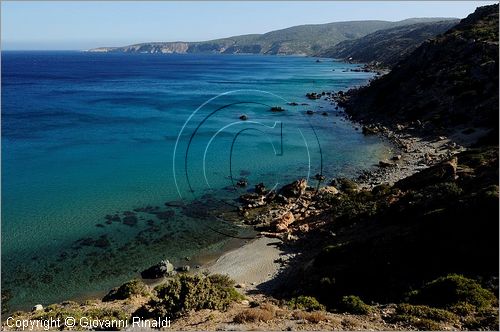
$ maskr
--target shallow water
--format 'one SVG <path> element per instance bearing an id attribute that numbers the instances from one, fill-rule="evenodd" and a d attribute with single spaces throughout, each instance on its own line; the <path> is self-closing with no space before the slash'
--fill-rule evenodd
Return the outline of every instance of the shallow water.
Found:
<path id="1" fill-rule="evenodd" d="M 355 65 L 327 60 L 318 63 L 313 58 L 245 55 L 162 55 L 100 54 L 73 52 L 2 52 L 2 289 L 10 292 L 10 309 L 27 308 L 37 303 L 45 304 L 101 292 L 135 276 L 143 269 L 163 258 L 181 263 L 183 257 L 218 252 L 227 241 L 226 235 L 235 236 L 248 231 L 216 216 L 233 210 L 236 198 L 247 189 L 231 190 L 233 184 L 242 177 L 248 180 L 250 188 L 262 181 L 267 187 L 280 186 L 302 176 L 314 184 L 313 176 L 320 172 L 328 178 L 353 174 L 374 164 L 388 148 L 376 138 L 364 136 L 341 117 L 331 104 L 322 100 L 307 100 L 304 93 L 314 91 L 335 91 L 364 84 L 372 77 L 371 73 L 349 72 Z M 185 205 L 164 206 L 164 202 L 183 200 Z M 270 112 L 270 106 L 281 106 L 285 112 Z M 305 110 L 315 110 L 315 115 L 306 115 Z M 238 119 L 243 113 L 249 118 L 245 121 Z M 298 102 L 299 106 L 290 106 L 287 102 Z M 215 215 L 206 209 L 218 209 Z M 112 220 L 117 213 L 120 221 Z"/>

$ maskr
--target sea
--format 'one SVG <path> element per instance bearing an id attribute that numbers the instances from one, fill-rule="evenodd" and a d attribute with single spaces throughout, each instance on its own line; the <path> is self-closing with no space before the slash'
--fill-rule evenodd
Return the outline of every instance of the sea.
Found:
<path id="1" fill-rule="evenodd" d="M 362 170 L 371 168 L 391 149 L 377 137 L 364 136 L 357 125 L 350 122 L 326 94 L 367 84 L 374 74 L 352 70 L 360 66 L 336 60 L 294 56 L 94 53 L 74 51 L 4 51 L 1 55 L 1 268 L 2 298 L 7 310 L 29 309 L 34 305 L 100 297 L 111 288 L 140 275 L 141 271 L 165 258 L 179 265 L 200 265 L 222 253 L 236 239 L 248 241 L 254 234 L 237 215 L 238 197 L 252 190 L 259 183 L 276 190 L 288 183 L 304 177 L 313 188 L 327 184 L 332 178 L 358 175 Z M 317 99 L 306 98 L 308 92 L 326 93 Z"/>

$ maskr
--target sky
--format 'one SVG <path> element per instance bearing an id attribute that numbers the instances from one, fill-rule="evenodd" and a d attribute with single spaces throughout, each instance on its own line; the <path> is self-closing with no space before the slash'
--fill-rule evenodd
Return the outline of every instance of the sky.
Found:
<path id="1" fill-rule="evenodd" d="M 299 1 L 256 2 L 224 1 L 185 2 L 167 1 L 43 1 L 1 1 L 1 46 L 3 50 L 81 50 L 103 46 L 122 46 L 140 42 L 159 41 L 199 41 L 252 33 L 262 33 L 301 24 L 315 24 L 354 20 L 382 20 L 395 21 L 413 17 L 465 17 L 478 6 L 495 3 L 491 1 L 351 1 L 342 2 L 324 1 L 313 2 Z"/>

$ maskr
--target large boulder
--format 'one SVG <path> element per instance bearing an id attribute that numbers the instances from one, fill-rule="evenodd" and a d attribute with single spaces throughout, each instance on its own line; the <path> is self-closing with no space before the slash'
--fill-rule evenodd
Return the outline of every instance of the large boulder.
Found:
<path id="1" fill-rule="evenodd" d="M 154 279 L 161 278 L 167 276 L 171 276 L 175 274 L 175 270 L 173 264 L 171 263 L 167 260 L 160 261 L 160 262 L 141 272 L 141 277 L 145 279 Z"/>
<path id="2" fill-rule="evenodd" d="M 395 187 L 403 190 L 412 189 L 419 189 L 431 185 L 438 183 L 455 180 L 457 169 L 458 160 L 456 155 L 448 160 L 442 162 L 427 169 L 425 169 L 409 177 L 403 179 L 395 183 Z"/>
<path id="3" fill-rule="evenodd" d="M 289 211 L 285 213 L 276 221 L 276 231 L 279 232 L 284 232 L 288 230 L 289 225 L 293 223 L 295 220 L 295 218 L 292 212 Z"/>
<path id="4" fill-rule="evenodd" d="M 282 187 L 279 193 L 283 196 L 288 198 L 289 197 L 299 197 L 303 195 L 304 194 L 307 187 L 307 180 L 303 179 L 300 179 Z"/>

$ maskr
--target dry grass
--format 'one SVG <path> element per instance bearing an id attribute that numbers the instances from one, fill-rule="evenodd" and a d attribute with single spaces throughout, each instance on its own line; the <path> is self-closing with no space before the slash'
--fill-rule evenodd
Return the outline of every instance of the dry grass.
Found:
<path id="1" fill-rule="evenodd" d="M 276 312 L 274 308 L 270 305 L 263 305 L 258 308 L 250 308 L 238 313 L 234 318 L 233 321 L 239 324 L 251 322 L 268 322 L 274 319 Z"/>
<path id="2" fill-rule="evenodd" d="M 293 314 L 293 318 L 296 319 L 300 319 L 305 320 L 311 323 L 316 324 L 328 320 L 325 313 L 321 311 L 309 312 L 299 311 L 295 311 Z"/>

